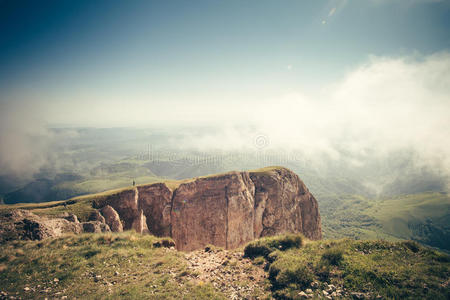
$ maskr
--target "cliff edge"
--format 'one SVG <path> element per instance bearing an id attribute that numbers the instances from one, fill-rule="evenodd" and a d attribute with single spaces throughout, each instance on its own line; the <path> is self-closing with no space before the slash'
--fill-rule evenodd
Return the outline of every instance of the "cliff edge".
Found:
<path id="1" fill-rule="evenodd" d="M 257 238 L 285 233 L 301 233 L 306 237 L 313 240 L 321 239 L 321 221 L 317 202 L 305 185 L 295 173 L 283 167 L 269 167 L 253 171 L 231 172 L 177 181 L 169 181 L 143 185 L 74 199 L 37 206 L 24 206 L 22 210 L 3 211 L 0 215 L 0 241 L 19 239 L 41 239 L 69 233 L 96 232 L 133 230 L 139 233 L 148 233 L 160 237 L 171 237 L 175 242 L 177 249 L 189 251 L 202 248 L 209 244 L 228 249 L 237 248 Z"/>
<path id="2" fill-rule="evenodd" d="M 256 238 L 288 232 L 298 232 L 313 240 L 321 239 L 321 223 L 317 201 L 297 175 L 284 167 L 269 167 L 252 171 L 234 172 L 195 178 L 181 182 L 158 183 L 140 186 L 95 200 L 93 206 L 99 210 L 108 205 L 119 213 L 124 230 L 133 229 L 139 232 L 149 232 L 157 236 L 171 236 L 175 241 L 177 249 L 188 251 L 198 249 L 210 244 L 228 249 L 239 247 Z"/>

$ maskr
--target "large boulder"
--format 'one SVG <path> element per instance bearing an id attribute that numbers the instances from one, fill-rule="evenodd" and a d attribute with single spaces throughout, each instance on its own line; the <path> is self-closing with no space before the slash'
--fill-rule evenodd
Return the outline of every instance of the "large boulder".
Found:
<path id="1" fill-rule="evenodd" d="M 101 209 L 101 214 L 102 214 L 105 221 L 102 223 L 106 223 L 110 227 L 111 231 L 116 232 L 122 232 L 123 230 L 122 221 L 121 223 L 120 217 L 116 210 L 114 210 L 111 206 L 107 205 Z"/>

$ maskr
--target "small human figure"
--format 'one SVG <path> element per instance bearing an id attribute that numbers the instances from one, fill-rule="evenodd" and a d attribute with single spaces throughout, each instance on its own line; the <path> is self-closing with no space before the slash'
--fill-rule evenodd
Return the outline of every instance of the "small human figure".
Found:
<path id="1" fill-rule="evenodd" d="M 133 180 L 133 186 L 135 186 L 136 182 L 135 184 L 135 180 Z"/>

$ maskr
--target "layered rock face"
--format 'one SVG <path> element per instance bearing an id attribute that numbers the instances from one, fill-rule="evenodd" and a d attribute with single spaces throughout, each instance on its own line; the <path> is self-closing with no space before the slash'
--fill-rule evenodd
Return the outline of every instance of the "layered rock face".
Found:
<path id="1" fill-rule="evenodd" d="M 254 230 L 254 236 L 257 237 L 274 235 L 281 232 L 301 232 L 308 238 L 316 240 L 321 238 L 321 225 L 318 204 L 316 200 L 296 174 L 289 170 L 284 168 L 277 168 L 270 172 L 251 172 L 250 176 L 255 186 L 255 207 Z"/>
<path id="2" fill-rule="evenodd" d="M 158 183 L 140 186 L 103 196 L 97 197 L 93 201 L 94 210 L 89 217 L 89 222 L 80 223 L 75 215 L 67 215 L 52 219 L 38 216 L 26 210 L 15 210 L 0 219 L 0 231 L 4 240 L 15 239 L 40 239 L 57 236 L 67 233 L 98 232 L 112 231 L 119 232 L 132 229 L 140 233 L 149 233 L 161 237 L 172 237 L 176 244 L 177 249 L 188 251 L 198 249 L 210 244 L 228 249 L 236 248 L 256 238 L 289 232 L 302 234 L 311 239 L 321 239 L 321 227 L 318 203 L 296 174 L 286 168 L 274 167 L 248 172 L 236 172 L 197 178 L 183 182 L 175 182 L 176 188 L 172 189 L 164 183 Z"/>
<path id="3" fill-rule="evenodd" d="M 123 226 L 119 215 L 116 210 L 114 210 L 111 206 L 107 205 L 101 209 L 101 215 L 97 212 L 99 216 L 98 219 L 102 222 L 107 224 L 113 232 L 122 232 L 123 230 Z"/>
<path id="4" fill-rule="evenodd" d="M 92 221 L 80 223 L 75 215 L 68 214 L 55 218 L 48 218 L 36 215 L 27 210 L 17 209 L 2 215 L 0 219 L 0 243 L 6 242 L 10 240 L 40 240 L 51 237 L 57 237 L 66 234 L 77 234 L 85 232 L 109 232 L 111 231 L 108 225 L 100 221 Z"/>
<path id="5" fill-rule="evenodd" d="M 180 185 L 174 194 L 171 218 L 172 230 L 172 237 L 175 241 L 178 249 L 189 250 L 197 249 L 209 244 L 227 248 L 235 248 L 254 238 L 253 225 L 254 187 L 247 172 L 233 172 L 221 176 L 202 178 Z"/>
<path id="6" fill-rule="evenodd" d="M 125 230 L 132 228 L 141 233 L 149 232 L 157 236 L 169 236 L 174 239 L 179 250 L 193 250 L 211 244 L 229 249 L 238 247 L 256 238 L 288 232 L 299 232 L 311 239 L 321 239 L 321 226 L 318 205 L 316 200 L 296 174 L 286 168 L 276 167 L 250 172 L 232 172 L 220 175 L 197 178 L 181 184 L 173 191 L 163 182 L 139 187 L 108 196 L 100 201 L 95 202 L 94 206 L 102 211 L 107 205 L 117 212 Z"/>

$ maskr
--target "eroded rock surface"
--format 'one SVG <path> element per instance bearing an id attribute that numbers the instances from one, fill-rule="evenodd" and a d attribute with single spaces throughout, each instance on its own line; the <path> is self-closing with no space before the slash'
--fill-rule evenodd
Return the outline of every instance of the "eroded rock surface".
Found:
<path id="1" fill-rule="evenodd" d="M 153 234 L 157 236 L 171 236 L 171 215 L 172 200 L 173 192 L 163 183 L 155 183 L 157 184 L 147 185 L 137 187 L 139 197 L 139 208 L 143 210 L 143 215 L 152 217 L 147 217 L 147 222 L 148 230 Z"/>
<path id="2" fill-rule="evenodd" d="M 101 209 L 101 213 L 100 217 L 104 218 L 102 223 L 106 223 L 110 227 L 111 231 L 116 232 L 123 232 L 123 226 L 119 215 L 116 210 L 114 210 L 111 206 L 107 205 Z M 101 218 L 97 218 L 100 220 L 96 220 L 102 222 Z"/>
<path id="3" fill-rule="evenodd" d="M 140 233 L 149 233 L 161 237 L 165 236 L 172 237 L 178 250 L 193 250 L 202 248 L 209 244 L 229 249 L 237 248 L 256 238 L 288 232 L 299 232 L 311 239 L 321 239 L 320 216 L 317 201 L 296 174 L 286 168 L 273 167 L 249 172 L 235 172 L 196 178 L 170 184 L 171 188 L 165 183 L 159 183 L 144 185 L 97 197 L 93 201 L 93 206 L 96 210 L 89 215 L 89 222 L 80 223 L 75 215 L 66 214 L 56 218 L 40 217 L 26 210 L 14 210 L 0 219 L 0 231 L 3 240 L 18 238 L 25 239 L 40 239 L 70 233 L 134 230 Z"/>
<path id="4" fill-rule="evenodd" d="M 165 183 L 150 184 L 119 192 L 97 201 L 94 206 L 100 209 L 109 205 L 119 214 L 124 230 L 133 229 L 142 233 L 149 232 L 157 236 L 169 236 L 174 239 L 179 250 L 195 250 L 211 244 L 228 249 L 236 248 L 256 238 L 288 232 L 299 232 L 311 239 L 321 239 L 321 223 L 317 201 L 296 174 L 286 168 L 276 167 L 247 172 L 235 172 L 198 178 L 182 183 L 172 191 Z"/>
<path id="5" fill-rule="evenodd" d="M 27 210 L 18 209 L 5 213 L 3 213 L 0 219 L 0 242 L 5 242 L 9 240 L 40 240 L 51 237 L 56 237 L 70 233 L 77 234 L 85 232 L 106 232 L 110 231 L 109 226 L 99 221 L 84 222 L 80 223 L 76 217 L 70 216 L 65 216 L 58 218 L 49 218 L 37 215 Z"/>

